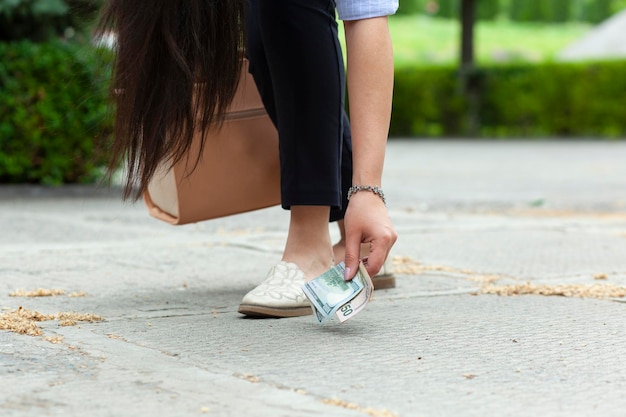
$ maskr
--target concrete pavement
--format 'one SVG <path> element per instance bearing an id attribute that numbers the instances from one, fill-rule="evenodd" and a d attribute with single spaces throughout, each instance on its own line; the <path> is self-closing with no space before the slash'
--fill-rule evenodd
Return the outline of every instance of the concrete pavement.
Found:
<path id="1" fill-rule="evenodd" d="M 398 288 L 377 292 L 365 312 L 345 324 L 316 325 L 312 317 L 275 320 L 246 319 L 236 312 L 241 296 L 260 281 L 279 258 L 286 233 L 288 214 L 277 208 L 177 228 L 149 218 L 142 204 L 122 204 L 118 190 L 100 190 L 89 187 L 65 187 L 53 190 L 23 186 L 0 186 L 0 306 L 5 317 L 20 306 L 46 314 L 73 312 L 97 314 L 105 321 L 63 326 L 58 318 L 38 323 L 44 334 L 36 337 L 0 330 L 0 416 L 362 416 L 626 416 L 626 297 L 621 296 L 626 290 L 626 142 L 576 141 L 445 141 L 391 140 L 388 149 L 384 186 L 391 215 L 401 237 L 393 251 Z M 11 297 L 12 291 L 38 289 L 63 289 L 66 294 L 52 297 Z M 522 289 L 547 295 L 510 295 Z M 575 291 L 583 296 L 557 296 L 552 294 Z"/>

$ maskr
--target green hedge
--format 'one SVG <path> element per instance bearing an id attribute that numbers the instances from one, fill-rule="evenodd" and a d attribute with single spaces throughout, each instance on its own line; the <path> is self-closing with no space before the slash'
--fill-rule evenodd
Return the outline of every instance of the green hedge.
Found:
<path id="1" fill-rule="evenodd" d="M 482 68 L 475 76 L 480 90 L 477 111 L 480 123 L 480 135 L 490 137 L 528 137 L 551 136 L 581 137 L 588 136 L 611 137 L 626 137 L 626 60 L 590 63 L 577 63 L 523 64 Z M 457 69 L 452 67 L 433 67 L 421 69 L 404 69 L 396 71 L 394 102 L 391 130 L 391 136 L 462 136 L 468 134 L 467 125 L 468 104 L 461 92 Z"/>
<path id="2" fill-rule="evenodd" d="M 106 158 L 105 139 L 111 132 L 111 119 L 107 105 L 107 75 L 102 68 L 101 56 L 92 47 L 58 42 L 36 44 L 26 41 L 0 44 L 0 111 L 0 183 L 36 183 L 51 184 L 85 182 L 93 182 L 99 175 L 99 168 L 103 166 Z"/>

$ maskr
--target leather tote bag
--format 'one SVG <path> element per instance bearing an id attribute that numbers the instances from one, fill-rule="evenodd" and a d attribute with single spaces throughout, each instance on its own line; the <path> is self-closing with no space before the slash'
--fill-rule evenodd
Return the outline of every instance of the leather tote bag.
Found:
<path id="1" fill-rule="evenodd" d="M 227 216 L 272 206 L 280 203 L 280 179 L 278 149 L 278 134 L 265 110 L 253 79 L 247 70 L 247 61 L 243 62 L 238 90 L 222 125 L 211 129 L 207 134 L 203 151 L 199 161 L 195 164 L 200 147 L 200 134 L 197 134 L 187 156 L 170 168 L 168 164 L 162 164 L 150 182 L 143 198 L 151 216 L 171 224 L 180 225 Z"/>

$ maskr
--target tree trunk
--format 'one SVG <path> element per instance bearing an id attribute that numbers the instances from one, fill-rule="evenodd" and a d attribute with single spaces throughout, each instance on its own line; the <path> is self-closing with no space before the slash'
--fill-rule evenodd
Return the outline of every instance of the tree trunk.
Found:
<path id="1" fill-rule="evenodd" d="M 474 29 L 476 5 L 477 0 L 462 0 L 461 7 L 461 60 L 460 65 L 461 87 L 468 104 L 467 123 L 467 133 L 473 136 L 478 135 L 480 126 L 479 115 L 479 87 L 477 82 L 475 65 L 474 60 Z"/>

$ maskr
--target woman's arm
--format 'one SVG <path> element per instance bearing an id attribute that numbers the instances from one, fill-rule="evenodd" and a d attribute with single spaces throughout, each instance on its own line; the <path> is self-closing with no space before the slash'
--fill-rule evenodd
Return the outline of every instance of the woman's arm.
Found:
<path id="1" fill-rule="evenodd" d="M 393 52 L 387 17 L 374 18 L 344 22 L 346 40 L 348 89 L 353 147 L 353 185 L 381 186 L 385 152 L 390 121 L 393 86 Z M 381 197 L 370 191 L 360 191 L 351 196 L 345 217 L 346 239 L 346 278 L 352 278 L 358 266 L 361 243 L 370 243 L 370 251 L 367 264 L 368 273 L 372 276 L 380 270 L 397 238 L 397 234 L 391 222 L 385 205 Z"/>

